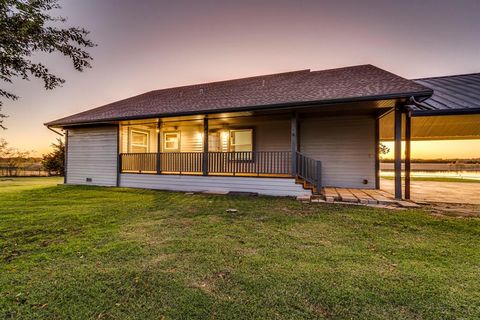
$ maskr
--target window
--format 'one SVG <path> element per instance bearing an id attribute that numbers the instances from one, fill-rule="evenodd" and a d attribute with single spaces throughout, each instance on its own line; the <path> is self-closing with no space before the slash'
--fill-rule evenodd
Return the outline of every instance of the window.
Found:
<path id="1" fill-rule="evenodd" d="M 231 130 L 230 133 L 230 151 L 239 152 L 252 152 L 253 150 L 253 129 L 241 129 L 237 130 Z"/>
<path id="2" fill-rule="evenodd" d="M 149 152 L 149 132 L 147 131 L 134 130 L 130 130 L 130 152 L 135 153 L 145 153 Z"/>
<path id="3" fill-rule="evenodd" d="M 164 140 L 164 150 L 169 151 L 178 151 L 180 146 L 180 133 L 178 132 L 165 132 L 163 142 Z"/>
<path id="4" fill-rule="evenodd" d="M 237 130 L 230 130 L 230 142 L 229 151 L 234 152 L 242 152 L 240 153 L 236 153 L 231 155 L 229 160 L 242 161 L 253 161 L 253 129 L 239 129 Z"/>

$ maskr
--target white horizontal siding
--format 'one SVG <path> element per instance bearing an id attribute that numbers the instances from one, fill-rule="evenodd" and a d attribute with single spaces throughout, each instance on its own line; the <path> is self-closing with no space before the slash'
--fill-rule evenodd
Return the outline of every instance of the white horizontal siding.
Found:
<path id="1" fill-rule="evenodd" d="M 120 174 L 120 186 L 125 187 L 180 191 L 203 192 L 253 192 L 264 195 L 281 196 L 293 196 L 310 195 L 311 192 L 303 189 L 301 185 L 296 184 L 294 178 L 271 178 L 249 177 L 226 177 L 204 176 L 170 175 L 136 174 Z"/>
<path id="2" fill-rule="evenodd" d="M 104 186 L 115 186 L 117 177 L 117 127 L 96 127 L 94 128 L 88 128 L 68 129 L 68 135 L 67 158 L 67 171 L 66 184 L 72 184 L 99 185 Z M 93 182 L 87 182 L 87 178 L 91 178 Z"/>
<path id="3" fill-rule="evenodd" d="M 290 134 L 290 120 L 279 120 L 267 121 L 255 122 L 255 149 L 259 151 L 291 151 Z"/>
<path id="4" fill-rule="evenodd" d="M 300 126 L 300 150 L 306 154 L 322 162 L 322 184 L 326 186 L 359 188 L 374 188 L 375 178 L 375 121 L 373 117 L 367 116 L 353 116 L 351 117 L 330 117 L 302 119 Z M 364 184 L 365 179 L 368 183 Z"/>

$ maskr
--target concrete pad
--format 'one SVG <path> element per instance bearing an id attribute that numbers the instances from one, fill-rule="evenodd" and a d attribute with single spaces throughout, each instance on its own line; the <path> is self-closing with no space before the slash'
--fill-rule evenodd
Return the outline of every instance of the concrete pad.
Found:
<path id="1" fill-rule="evenodd" d="M 421 181 L 411 181 L 411 197 L 413 201 L 426 202 L 433 202 L 456 203 L 471 204 L 480 205 L 480 183 L 456 182 Z M 382 189 L 392 193 L 394 189 L 394 181 L 392 180 L 382 179 L 380 185 Z"/>

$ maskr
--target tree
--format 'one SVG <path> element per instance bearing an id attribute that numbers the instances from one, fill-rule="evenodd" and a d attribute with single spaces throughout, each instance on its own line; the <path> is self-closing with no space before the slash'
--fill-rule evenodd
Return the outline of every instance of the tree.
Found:
<path id="1" fill-rule="evenodd" d="M 42 52 L 47 53 L 60 53 L 71 60 L 75 69 L 81 72 L 86 68 L 90 68 L 92 57 L 84 49 L 94 47 L 94 43 L 87 38 L 89 32 L 83 28 L 75 27 L 61 28 L 61 24 L 66 22 L 65 18 L 50 15 L 50 11 L 61 8 L 57 0 L 0 0 L 0 80 L 11 84 L 14 78 L 21 78 L 28 81 L 32 77 L 38 78 L 43 81 L 45 89 L 50 90 L 62 85 L 65 80 L 49 72 L 48 68 L 41 63 L 30 60 L 34 54 Z M 19 96 L 0 88 L 0 98 L 16 100 Z M 0 128 L 6 129 L 2 124 L 6 115 L 0 113 Z M 1 112 L 2 101 L 0 101 L 0 110 Z"/>
<path id="2" fill-rule="evenodd" d="M 64 169 L 65 149 L 64 142 L 59 138 L 57 138 L 57 143 L 53 143 L 52 146 L 54 150 L 50 153 L 43 156 L 42 164 L 45 170 L 51 174 L 54 172 L 59 175 L 64 175 Z"/>

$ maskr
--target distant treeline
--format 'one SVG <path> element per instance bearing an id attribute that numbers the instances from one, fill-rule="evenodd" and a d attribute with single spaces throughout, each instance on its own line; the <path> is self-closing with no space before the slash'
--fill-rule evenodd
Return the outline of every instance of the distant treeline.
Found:
<path id="1" fill-rule="evenodd" d="M 14 176 L 46 176 L 57 175 L 60 173 L 53 171 L 46 171 L 42 162 L 42 158 L 32 157 L 26 158 L 0 158 L 0 177 L 3 176 L 13 177 Z"/>
<path id="2" fill-rule="evenodd" d="M 480 164 L 480 158 L 475 158 L 473 159 L 411 159 L 412 164 L 413 163 L 433 163 L 452 164 Z M 392 158 L 388 158 L 390 159 L 381 159 L 382 162 L 387 163 L 393 163 L 394 159 Z"/>

